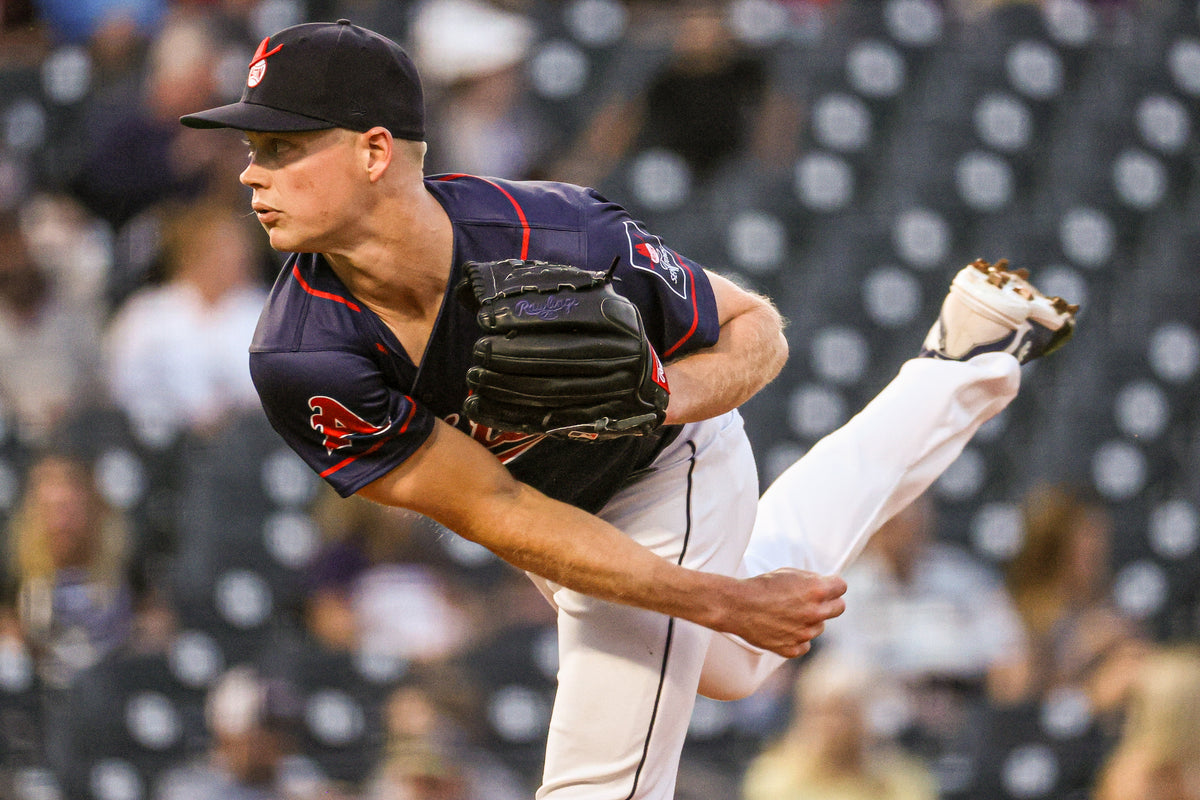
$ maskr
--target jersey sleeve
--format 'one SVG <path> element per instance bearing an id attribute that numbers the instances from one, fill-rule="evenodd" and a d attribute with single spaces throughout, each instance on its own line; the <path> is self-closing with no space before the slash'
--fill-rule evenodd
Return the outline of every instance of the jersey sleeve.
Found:
<path id="1" fill-rule="evenodd" d="M 388 386 L 373 361 L 362 355 L 344 351 L 251 352 L 250 360 L 251 374 L 268 420 L 281 437 L 323 478 L 344 498 L 403 463 L 429 436 L 435 423 L 434 414 L 414 399 Z"/>
<path id="2" fill-rule="evenodd" d="M 588 228 L 588 269 L 608 270 L 614 258 L 620 257 L 613 283 L 618 292 L 632 300 L 642 314 L 649 338 L 663 359 L 673 359 L 715 344 L 719 336 L 719 323 L 713 290 L 702 266 L 671 248 L 620 207 L 594 194 L 599 203 L 591 213 Z"/>

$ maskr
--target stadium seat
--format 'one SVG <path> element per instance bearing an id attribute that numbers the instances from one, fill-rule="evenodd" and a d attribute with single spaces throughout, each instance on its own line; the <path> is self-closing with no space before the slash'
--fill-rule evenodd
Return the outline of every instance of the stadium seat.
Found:
<path id="1" fill-rule="evenodd" d="M 179 682 L 164 655 L 117 654 L 78 677 L 53 720 L 64 727 L 51 733 L 62 737 L 64 762 L 56 765 L 68 796 L 100 800 L 119 800 L 126 797 L 148 797 L 156 776 L 164 769 L 203 752 L 206 742 L 203 710 L 204 692 Z M 132 788 L 138 793 L 126 794 Z"/>

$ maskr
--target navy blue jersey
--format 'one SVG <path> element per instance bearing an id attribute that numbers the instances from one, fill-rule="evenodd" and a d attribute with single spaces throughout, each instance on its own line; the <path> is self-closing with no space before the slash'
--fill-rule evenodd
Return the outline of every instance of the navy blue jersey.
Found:
<path id="1" fill-rule="evenodd" d="M 589 189 L 551 182 L 512 182 L 462 175 L 428 177 L 425 185 L 446 210 L 454 229 L 453 265 L 440 312 L 420 364 L 415 364 L 386 325 L 351 294 L 319 254 L 292 254 L 287 260 L 265 306 L 250 349 L 251 372 L 270 423 L 297 453 L 344 497 L 400 465 L 426 440 L 439 417 L 487 446 L 516 477 L 552 497 L 591 511 L 597 510 L 638 470 L 647 466 L 674 431 L 669 426 L 657 435 L 588 443 L 495 430 L 471 422 L 460 415 L 473 344 L 481 334 L 473 314 L 454 297 L 464 262 L 527 258 L 603 271 L 619 256 L 613 287 L 639 307 L 651 343 L 666 362 L 715 343 L 719 334 L 713 290 L 700 266 L 672 251 L 621 208 Z"/>

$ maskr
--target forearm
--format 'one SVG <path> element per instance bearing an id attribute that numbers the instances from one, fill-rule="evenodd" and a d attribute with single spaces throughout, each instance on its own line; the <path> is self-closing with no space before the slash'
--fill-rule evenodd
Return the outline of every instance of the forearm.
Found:
<path id="1" fill-rule="evenodd" d="M 665 365 L 671 393 L 665 422 L 669 424 L 679 424 L 712 418 L 740 406 L 777 376 L 787 358 L 788 346 L 782 332 L 782 321 L 774 307 L 762 300 L 722 324 L 718 344 Z"/>
<path id="2" fill-rule="evenodd" d="M 780 570 L 744 579 L 686 569 L 654 554 L 597 517 L 545 497 L 522 484 L 504 506 L 511 511 L 502 526 L 462 526 L 464 535 L 486 546 L 512 564 L 575 591 L 612 602 L 634 606 L 689 621 L 717 631 L 734 634 L 759 647 L 789 658 L 808 650 L 809 642 L 823 631 L 825 621 L 843 612 L 844 581 L 795 570 Z"/>
<path id="3" fill-rule="evenodd" d="M 429 516 L 463 537 L 483 545 L 514 566 L 584 594 L 688 620 L 711 629 L 735 634 L 756 645 L 788 657 L 804 653 L 810 640 L 823 629 L 824 620 L 841 613 L 844 582 L 790 570 L 743 579 L 685 569 L 653 553 L 596 516 L 550 498 L 527 485 L 516 481 L 493 455 L 469 437 L 440 422 L 425 445 L 400 466 L 358 492 L 374 502 L 407 508 Z"/>
<path id="4" fill-rule="evenodd" d="M 725 594 L 736 590 L 736 579 L 689 571 L 659 557 L 596 516 L 556 500 L 513 478 L 490 453 L 456 430 L 439 423 L 426 446 L 405 463 L 358 493 L 381 504 L 409 508 L 432 518 L 459 535 L 484 546 L 511 565 L 577 591 L 600 598 L 676 616 L 710 627 L 719 625 Z"/>
<path id="5" fill-rule="evenodd" d="M 479 526 L 466 519 L 454 520 L 461 535 L 487 547 L 510 564 L 575 591 L 609 601 L 629 605 L 688 620 L 707 627 L 721 629 L 727 626 L 722 617 L 736 603 L 733 596 L 740 590 L 737 579 L 682 568 L 647 549 L 598 517 L 552 499 L 519 482 L 512 495 L 502 501 L 503 520 Z"/>

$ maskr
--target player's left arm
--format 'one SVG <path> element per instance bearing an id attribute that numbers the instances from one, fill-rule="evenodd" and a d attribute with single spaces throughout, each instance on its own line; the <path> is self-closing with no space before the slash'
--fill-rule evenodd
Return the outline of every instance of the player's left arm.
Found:
<path id="1" fill-rule="evenodd" d="M 788 345 L 783 332 L 784 324 L 781 315 L 767 298 L 743 289 L 727 279 L 706 270 L 715 298 L 720 330 L 718 342 L 665 365 L 671 393 L 665 423 L 680 424 L 714 417 L 738 407 L 774 379 L 785 363 L 788 353 Z"/>

